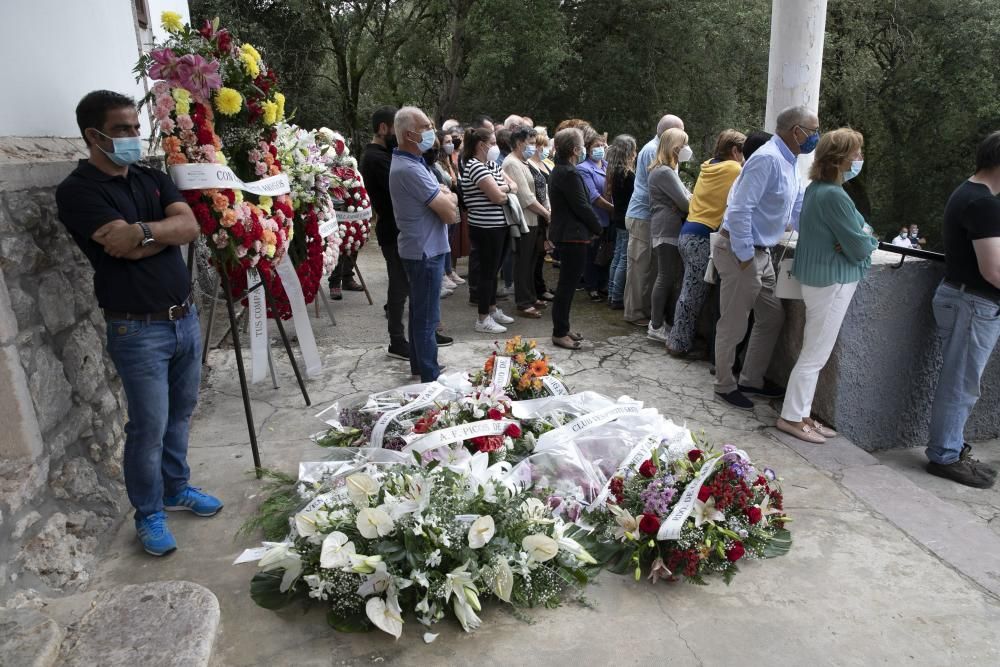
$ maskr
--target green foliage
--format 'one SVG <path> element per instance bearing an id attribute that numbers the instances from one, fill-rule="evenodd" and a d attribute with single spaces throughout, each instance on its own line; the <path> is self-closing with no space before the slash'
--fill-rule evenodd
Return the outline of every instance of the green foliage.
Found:
<path id="1" fill-rule="evenodd" d="M 483 112 L 501 120 L 510 113 L 526 114 L 552 129 L 562 118 L 583 117 L 611 136 L 627 131 L 642 144 L 650 138 L 658 118 L 665 112 L 683 116 L 697 158 L 708 156 L 718 132 L 726 128 L 761 129 L 765 113 L 771 0 L 615 0 L 522 0 L 360 0 L 348 3 L 319 0 L 191 0 L 191 14 L 199 20 L 216 15 L 244 40 L 256 45 L 281 76 L 282 86 L 299 125 L 337 127 L 353 139 L 355 151 L 370 132 L 367 120 L 372 109 L 383 104 L 417 104 L 439 123 L 450 116 L 468 121 Z M 975 145 L 989 131 L 1000 128 L 1000 102 L 996 56 L 1000 49 L 1000 2 L 986 0 L 829 0 L 820 113 L 823 128 L 851 125 L 865 134 L 866 169 L 848 188 L 874 226 L 885 234 L 904 222 L 921 223 L 933 249 L 938 245 L 941 213 L 952 189 L 971 172 Z M 697 160 L 685 167 L 696 177 Z"/>
<path id="2" fill-rule="evenodd" d="M 296 490 L 297 482 L 295 477 L 278 471 L 261 468 L 262 479 L 266 480 L 261 493 L 265 495 L 265 499 L 258 508 L 256 513 L 246 520 L 237 533 L 237 537 L 252 537 L 259 529 L 268 541 L 282 540 L 289 533 L 289 520 L 303 503 Z"/>
<path id="3" fill-rule="evenodd" d="M 280 609 L 288 605 L 295 598 L 292 591 L 281 592 L 280 587 L 283 575 L 283 570 L 266 572 L 257 572 L 251 581 L 250 588 L 251 597 L 255 603 L 264 608 L 274 610 Z"/>

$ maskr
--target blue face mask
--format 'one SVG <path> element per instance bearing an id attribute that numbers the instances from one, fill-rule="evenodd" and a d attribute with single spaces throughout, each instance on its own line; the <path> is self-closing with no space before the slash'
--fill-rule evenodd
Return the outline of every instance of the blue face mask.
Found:
<path id="1" fill-rule="evenodd" d="M 109 152 L 98 146 L 103 153 L 118 166 L 128 166 L 137 162 L 142 158 L 142 141 L 140 137 L 123 137 L 113 138 L 98 131 L 100 135 L 112 140 L 113 144 L 113 151 Z"/>
<path id="2" fill-rule="evenodd" d="M 843 173 L 843 181 L 846 182 L 859 175 L 861 171 L 863 164 L 863 160 L 857 160 L 851 162 L 851 169 L 848 171 Z"/>
<path id="3" fill-rule="evenodd" d="M 541 152 L 541 159 L 544 160 L 548 159 L 550 152 L 548 148 L 543 148 Z"/>
<path id="4" fill-rule="evenodd" d="M 529 159 L 534 156 L 536 150 L 534 146 L 525 146 L 524 151 L 523 151 L 525 159 Z"/>
<path id="5" fill-rule="evenodd" d="M 805 142 L 799 144 L 800 152 L 802 154 L 808 154 L 814 151 L 818 143 L 821 134 L 817 131 L 807 136 Z M 805 132 L 805 130 L 799 126 L 799 129 Z"/>
<path id="6" fill-rule="evenodd" d="M 418 145 L 419 148 L 422 153 L 428 151 L 433 146 L 436 136 L 435 130 L 431 129 L 421 132 L 421 139 Z"/>
<path id="7" fill-rule="evenodd" d="M 591 150 L 591 156 L 595 161 L 602 161 L 605 156 L 605 147 L 597 147 Z"/>

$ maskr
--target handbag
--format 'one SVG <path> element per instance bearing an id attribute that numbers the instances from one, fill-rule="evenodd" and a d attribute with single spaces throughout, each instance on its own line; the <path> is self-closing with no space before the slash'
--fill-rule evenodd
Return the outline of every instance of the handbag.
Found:
<path id="1" fill-rule="evenodd" d="M 606 227 L 598 241 L 599 244 L 596 255 L 594 260 L 594 264 L 599 267 L 607 267 L 613 259 L 615 251 L 615 243 L 610 239 L 610 235 Z"/>
<path id="2" fill-rule="evenodd" d="M 794 276 L 792 272 L 795 263 L 794 257 L 790 258 L 785 258 L 792 235 L 793 232 L 790 232 L 777 265 L 776 283 L 774 293 L 779 299 L 794 300 L 802 300 L 803 298 L 801 282 Z"/>

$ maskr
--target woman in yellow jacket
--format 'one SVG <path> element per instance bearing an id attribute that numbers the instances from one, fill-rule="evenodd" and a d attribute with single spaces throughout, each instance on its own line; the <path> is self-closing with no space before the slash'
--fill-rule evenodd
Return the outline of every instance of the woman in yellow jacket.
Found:
<path id="1" fill-rule="evenodd" d="M 710 234 L 720 227 L 731 187 L 739 174 L 744 160 L 742 150 L 747 136 L 733 129 L 727 129 L 720 134 L 717 140 L 713 158 L 703 163 L 690 202 L 687 220 L 682 226 L 678 240 L 678 249 L 684 264 L 684 274 L 681 292 L 676 305 L 673 326 L 667 338 L 666 347 L 668 354 L 675 357 L 687 356 L 692 348 L 698 318 L 712 286 L 703 281 L 710 253 Z"/>

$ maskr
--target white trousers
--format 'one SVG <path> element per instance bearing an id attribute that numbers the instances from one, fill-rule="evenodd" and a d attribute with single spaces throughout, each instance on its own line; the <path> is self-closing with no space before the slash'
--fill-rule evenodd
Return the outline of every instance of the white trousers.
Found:
<path id="1" fill-rule="evenodd" d="M 859 283 L 837 284 L 825 287 L 801 286 L 806 310 L 803 344 L 798 358 L 789 378 L 781 415 L 786 421 L 799 422 L 811 415 L 811 408 L 820 372 L 827 362 L 837 339 L 843 320 Z"/>

